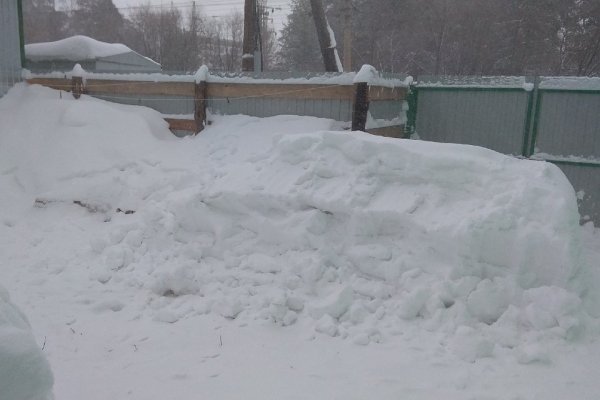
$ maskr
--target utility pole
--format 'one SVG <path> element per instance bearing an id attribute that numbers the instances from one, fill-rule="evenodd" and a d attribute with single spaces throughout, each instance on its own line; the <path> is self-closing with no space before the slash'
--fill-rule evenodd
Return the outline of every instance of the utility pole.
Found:
<path id="1" fill-rule="evenodd" d="M 335 44 L 332 31 L 330 35 L 330 29 L 325 14 L 322 2 L 321 0 L 310 0 L 313 17 L 315 23 L 317 34 L 326 72 L 340 72 L 337 65 Z"/>
<path id="2" fill-rule="evenodd" d="M 262 50 L 261 27 L 258 3 L 258 0 L 245 0 L 244 13 L 244 31 L 243 44 L 242 67 L 242 71 L 248 72 L 255 71 L 262 71 Z"/>
<path id="3" fill-rule="evenodd" d="M 348 72 L 352 70 L 352 7 L 351 0 L 345 0 L 344 9 L 344 22 L 343 45 L 343 65 L 344 71 Z"/>
<path id="4" fill-rule="evenodd" d="M 242 67 L 242 71 L 254 71 L 254 54 L 256 47 L 256 17 L 257 19 L 256 11 L 257 9 L 256 4 L 256 0 L 245 0 L 244 13 L 244 31 L 243 44 Z"/>
<path id="5" fill-rule="evenodd" d="M 266 0 L 258 0 L 259 32 L 259 47 L 261 55 L 261 71 L 264 70 L 265 64 L 268 64 L 267 54 L 269 43 L 272 34 L 269 30 L 269 16 L 270 14 L 267 8 Z"/>

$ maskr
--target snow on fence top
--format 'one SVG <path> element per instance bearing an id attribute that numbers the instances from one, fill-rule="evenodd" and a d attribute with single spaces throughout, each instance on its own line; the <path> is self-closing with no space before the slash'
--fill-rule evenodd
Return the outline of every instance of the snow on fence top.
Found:
<path id="1" fill-rule="evenodd" d="M 600 90 L 600 77 L 542 77 L 539 85 L 540 89 L 571 90 Z"/>
<path id="2" fill-rule="evenodd" d="M 194 82 L 203 77 L 208 83 L 233 83 L 266 84 L 316 84 L 339 85 L 353 85 L 358 74 L 354 72 L 348 73 L 311 73 L 294 76 L 294 73 L 284 72 L 267 72 L 250 74 L 236 73 L 222 73 L 209 71 L 205 66 L 201 66 L 197 73 L 189 74 L 145 73 L 100 73 L 86 72 L 85 77 L 91 79 L 101 79 L 135 81 L 168 82 Z M 395 87 L 408 87 L 412 81 L 412 77 L 392 74 L 386 74 L 378 72 L 376 76 L 372 77 L 369 82 L 372 86 Z M 40 78 L 72 78 L 72 71 L 57 71 L 46 73 L 33 73 L 24 69 L 23 79 Z"/>
<path id="3" fill-rule="evenodd" d="M 102 42 L 82 35 L 75 36 L 52 42 L 37 43 L 25 45 L 25 53 L 27 58 L 33 61 L 52 60 L 68 60 L 72 61 L 89 60 L 132 52 L 131 49 L 123 44 Z"/>
<path id="4" fill-rule="evenodd" d="M 452 87 L 479 88 L 512 88 L 529 90 L 531 83 L 527 82 L 526 77 L 510 76 L 429 76 L 420 76 L 417 83 L 419 88 Z"/>

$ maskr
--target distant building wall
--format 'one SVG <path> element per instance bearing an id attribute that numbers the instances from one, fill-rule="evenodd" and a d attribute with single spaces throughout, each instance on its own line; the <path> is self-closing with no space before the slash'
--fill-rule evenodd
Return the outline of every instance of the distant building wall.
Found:
<path id="1" fill-rule="evenodd" d="M 4 95 L 13 85 L 21 79 L 21 38 L 19 26 L 19 0 L 0 0 L 0 97 Z"/>

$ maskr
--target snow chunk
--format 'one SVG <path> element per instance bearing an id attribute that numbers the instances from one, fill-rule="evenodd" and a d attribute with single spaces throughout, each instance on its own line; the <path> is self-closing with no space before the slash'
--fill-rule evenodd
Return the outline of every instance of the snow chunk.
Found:
<path id="1" fill-rule="evenodd" d="M 30 325 L 25 316 L 16 306 L 11 303 L 8 292 L 0 285 L 0 387 L 2 400 L 52 400 L 53 376 L 45 356 L 37 344 L 32 334 Z"/>
<path id="2" fill-rule="evenodd" d="M 336 319 L 342 316 L 349 308 L 353 301 L 354 293 L 351 287 L 345 286 L 336 289 L 335 291 L 323 299 L 315 302 L 309 306 L 311 315 L 317 320 L 326 314 Z"/>
<path id="3" fill-rule="evenodd" d="M 205 81 L 204 82 L 208 80 L 209 73 L 209 69 L 206 65 L 202 65 L 196 72 L 194 75 L 195 82 L 198 83 Z"/>
<path id="4" fill-rule="evenodd" d="M 72 77 L 79 77 L 83 78 L 85 74 L 85 71 L 79 63 L 76 63 L 71 72 Z"/>
<path id="5" fill-rule="evenodd" d="M 361 68 L 354 78 L 353 83 L 369 83 L 379 77 L 377 70 L 371 65 L 365 64 Z"/>

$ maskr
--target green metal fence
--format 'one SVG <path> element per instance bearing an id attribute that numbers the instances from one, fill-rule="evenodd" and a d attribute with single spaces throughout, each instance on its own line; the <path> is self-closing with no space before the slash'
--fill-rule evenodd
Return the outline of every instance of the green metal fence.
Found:
<path id="1" fill-rule="evenodd" d="M 567 175 L 578 194 L 579 204 L 582 221 L 592 220 L 600 227 L 600 78 L 516 77 L 428 77 L 419 78 L 412 87 L 408 100 L 410 107 L 406 129 L 407 134 L 426 140 L 467 144 L 483 146 L 507 154 L 555 163 Z"/>
<path id="2" fill-rule="evenodd" d="M 22 25 L 20 24 L 22 12 L 21 7 L 21 2 L 17 0 L 0 0 L 0 98 L 17 82 L 20 81 L 21 77 L 23 35 Z"/>

